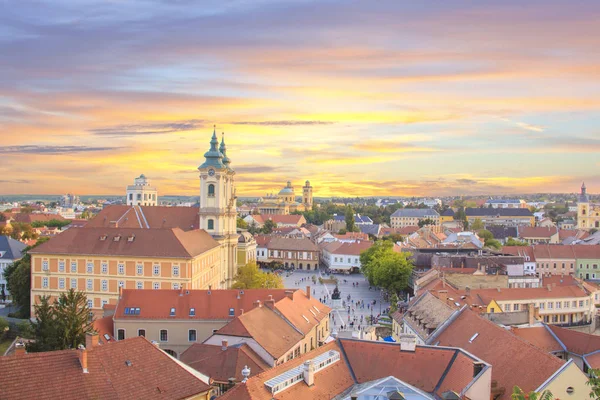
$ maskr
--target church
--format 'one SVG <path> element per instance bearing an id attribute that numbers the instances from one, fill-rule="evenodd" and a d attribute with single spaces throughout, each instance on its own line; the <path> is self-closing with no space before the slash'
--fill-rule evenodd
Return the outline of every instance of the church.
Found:
<path id="1" fill-rule="evenodd" d="M 31 308 L 38 303 L 41 296 L 50 296 L 51 301 L 70 288 L 86 292 L 89 307 L 93 313 L 101 315 L 104 306 L 116 304 L 121 289 L 217 289 L 230 288 L 237 272 L 238 242 L 239 236 L 236 231 L 236 208 L 235 173 L 227 154 L 224 136 L 219 144 L 216 132 L 212 133 L 209 150 L 204 154 L 204 162 L 198 167 L 200 188 L 199 207 L 169 207 L 132 204 L 107 206 L 83 227 L 69 229 L 30 251 L 32 257 Z"/>
<path id="2" fill-rule="evenodd" d="M 595 228 L 596 229 L 600 229 L 600 204 L 595 204 L 590 202 L 589 196 L 586 191 L 585 182 L 582 185 L 580 194 L 578 198 L 577 211 L 577 227 L 580 229 L 585 229 L 587 230 Z"/>
<path id="3" fill-rule="evenodd" d="M 287 215 L 296 211 L 301 212 L 311 210 L 313 206 L 313 188 L 308 180 L 307 180 L 302 188 L 302 203 L 296 201 L 296 195 L 293 187 L 291 181 L 288 181 L 286 186 L 281 189 L 277 195 L 273 194 L 268 194 L 264 197 L 259 199 L 258 204 L 258 210 L 260 215 Z"/>

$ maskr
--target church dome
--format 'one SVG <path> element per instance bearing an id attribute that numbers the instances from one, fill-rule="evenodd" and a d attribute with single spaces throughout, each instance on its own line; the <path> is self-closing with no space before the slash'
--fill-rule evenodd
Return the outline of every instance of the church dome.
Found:
<path id="1" fill-rule="evenodd" d="M 281 195 L 288 194 L 292 194 L 294 193 L 293 189 L 286 187 L 282 189 L 279 193 Z"/>

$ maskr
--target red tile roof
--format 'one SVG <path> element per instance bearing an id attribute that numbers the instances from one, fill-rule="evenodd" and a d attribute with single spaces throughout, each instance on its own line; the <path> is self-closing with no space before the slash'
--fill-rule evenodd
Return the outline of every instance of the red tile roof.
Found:
<path id="1" fill-rule="evenodd" d="M 114 319 L 169 319 L 202 320 L 207 319 L 230 320 L 239 315 L 242 310 L 248 311 L 252 309 L 256 300 L 265 301 L 272 295 L 274 300 L 278 301 L 286 297 L 286 291 L 295 292 L 291 289 L 254 289 L 238 290 L 234 289 L 204 290 L 161 290 L 139 289 L 124 289 L 114 314 Z M 125 308 L 140 307 L 140 315 L 125 314 Z M 176 317 L 170 317 L 170 308 L 176 308 Z M 195 316 L 189 316 L 191 307 L 195 309 Z M 230 308 L 233 308 L 234 316 L 230 315 Z"/>
<path id="2" fill-rule="evenodd" d="M 157 229 L 160 228 L 164 229 L 179 228 L 184 231 L 194 230 L 199 228 L 199 223 L 198 208 L 194 207 L 135 206 L 119 205 L 106 206 L 105 208 L 86 224 L 86 228 L 110 227 L 112 222 L 118 221 L 118 226 L 125 228 L 140 229 L 148 227 Z"/>
<path id="3" fill-rule="evenodd" d="M 114 323 L 111 315 L 106 317 L 96 319 L 93 323 L 93 329 L 98 333 L 99 337 L 99 341 L 102 343 L 107 343 L 114 340 Z M 106 334 L 108 336 L 108 340 L 107 338 Z"/>
<path id="4" fill-rule="evenodd" d="M 364 240 L 368 242 L 369 238 L 368 234 L 360 232 L 347 232 L 343 235 L 337 234 L 332 235 L 337 239 L 340 240 Z"/>
<path id="5" fill-rule="evenodd" d="M 66 254 L 120 256 L 147 257 L 193 258 L 220 245 L 205 230 L 184 231 L 178 228 L 166 229 L 101 228 L 95 228 L 87 226 L 83 228 L 70 228 L 34 249 L 29 253 L 36 254 Z M 117 237 L 121 237 L 118 241 L 114 241 Z M 129 241 L 130 237 L 134 237 L 133 241 Z"/>
<path id="6" fill-rule="evenodd" d="M 539 327 L 530 327 L 514 329 L 511 330 L 512 333 L 521 338 L 543 350 L 550 353 L 553 352 L 562 352 L 564 350 L 560 342 L 556 340 L 547 328 L 543 326 Z"/>
<path id="7" fill-rule="evenodd" d="M 266 247 L 269 242 L 272 238 L 272 236 L 260 235 L 259 235 L 254 236 L 254 237 L 258 247 Z"/>
<path id="8" fill-rule="evenodd" d="M 314 252 L 319 251 L 319 247 L 309 239 L 305 238 L 297 239 L 299 238 L 276 237 L 272 237 L 267 246 L 268 249 L 279 250 L 304 251 L 309 251 Z"/>
<path id="9" fill-rule="evenodd" d="M 555 227 L 543 227 L 539 226 L 535 227 L 526 226 L 518 227 L 518 232 L 519 238 L 543 238 L 548 239 L 557 234 L 559 230 Z"/>
<path id="10" fill-rule="evenodd" d="M 492 379 L 497 381 L 500 388 L 505 388 L 505 393 L 500 399 L 509 399 L 513 388 L 516 384 L 526 393 L 536 389 L 559 369 L 566 361 L 553 356 L 520 338 L 469 310 L 465 308 L 460 315 L 433 340 L 440 345 L 458 347 L 482 359 L 492 365 Z M 535 368 L 530 367 L 535 364 Z"/>
<path id="11" fill-rule="evenodd" d="M 576 257 L 572 246 L 554 245 L 534 245 L 533 250 L 535 255 L 535 259 L 539 261 L 539 259 L 575 259 Z"/>
<path id="12" fill-rule="evenodd" d="M 585 360 L 592 369 L 600 369 L 600 352 L 591 355 L 585 356 Z"/>
<path id="13" fill-rule="evenodd" d="M 346 255 L 354 255 L 358 256 L 364 251 L 370 248 L 374 243 L 370 241 L 357 241 L 359 242 L 346 243 L 342 243 L 338 246 L 332 247 L 330 249 L 330 246 L 326 247 L 326 250 L 333 254 Z"/>
<path id="14" fill-rule="evenodd" d="M 53 220 L 57 220 L 62 221 L 66 220 L 62 216 L 58 214 L 26 213 L 16 213 L 12 218 L 15 222 L 28 223 L 30 224 L 34 222 L 47 222 Z"/>
<path id="15" fill-rule="evenodd" d="M 577 286 L 556 286 L 549 290 L 545 287 L 535 288 L 515 288 L 489 289 L 472 289 L 470 296 L 473 298 L 479 298 L 486 306 L 493 300 L 501 301 L 514 300 L 554 299 L 559 298 L 584 298 L 589 296 L 586 291 Z"/>
<path id="16" fill-rule="evenodd" d="M 246 366 L 250 368 L 252 375 L 257 374 L 270 368 L 250 347 L 249 345 L 244 343 L 226 347 L 224 351 L 220 345 L 211 345 L 195 343 L 181 354 L 180 360 L 205 375 L 218 382 L 228 382 L 229 378 L 235 378 L 237 382 L 241 382 L 244 378 L 241 373 L 242 369 Z"/>
<path id="17" fill-rule="evenodd" d="M 130 398 L 157 399 L 184 399 L 209 391 L 210 387 L 180 365 L 175 360 L 141 336 L 88 349 L 88 373 L 83 372 L 79 359 L 79 350 L 67 350 L 0 357 L 0 383 L 1 391 L 0 396 L 3 400 L 22 399 L 78 399 L 107 399 Z M 35 379 L 23 379 L 35 373 Z M 130 361 L 130 367 L 125 363 Z"/>
<path id="18" fill-rule="evenodd" d="M 309 333 L 311 329 L 320 323 L 323 319 L 328 318 L 332 309 L 323 304 L 313 297 L 308 298 L 303 291 L 299 290 L 293 293 L 293 300 L 287 297 L 275 302 L 275 309 L 279 312 L 292 324 L 305 335 Z"/>
<path id="19" fill-rule="evenodd" d="M 548 329 L 563 343 L 569 352 L 579 355 L 583 355 L 600 350 L 600 336 L 585 333 L 572 330 L 551 325 L 547 325 Z"/>

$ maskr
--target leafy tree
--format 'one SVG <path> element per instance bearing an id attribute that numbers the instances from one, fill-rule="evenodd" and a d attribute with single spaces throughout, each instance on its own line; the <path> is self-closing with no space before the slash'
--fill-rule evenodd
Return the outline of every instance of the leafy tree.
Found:
<path id="1" fill-rule="evenodd" d="M 9 324 L 7 320 L 3 318 L 0 318 L 0 340 L 2 340 L 9 329 Z"/>
<path id="2" fill-rule="evenodd" d="M 492 233 L 488 230 L 482 229 L 484 230 L 480 230 L 477 234 L 479 237 L 485 240 L 495 239 Z"/>
<path id="3" fill-rule="evenodd" d="M 277 224 L 270 219 L 269 219 L 267 220 L 266 220 L 261 230 L 261 232 L 265 234 L 269 234 L 272 233 L 273 229 L 277 228 Z"/>
<path id="4" fill-rule="evenodd" d="M 56 227 L 61 228 L 71 223 L 71 220 L 65 220 L 51 219 L 53 220 L 45 221 L 35 221 L 31 223 L 31 226 L 35 228 L 44 227 Z"/>
<path id="5" fill-rule="evenodd" d="M 398 253 L 393 250 L 393 243 L 390 241 L 378 241 L 370 248 L 360 254 L 361 268 L 371 285 L 379 286 L 389 291 L 389 292 L 398 294 L 406 288 L 413 268 L 413 264 L 407 257 L 406 253 Z"/>
<path id="6" fill-rule="evenodd" d="M 509 237 L 506 242 L 505 245 L 508 246 L 528 246 L 528 243 L 524 241 L 517 240 L 511 237 Z"/>
<path id="7" fill-rule="evenodd" d="M 343 228 L 339 230 L 338 233 L 340 235 L 345 235 L 347 232 L 348 231 L 344 228 Z"/>
<path id="8" fill-rule="evenodd" d="M 485 227 L 481 219 L 480 218 L 476 218 L 472 223 L 470 227 L 470 229 L 474 231 L 478 231 L 485 228 Z"/>
<path id="9" fill-rule="evenodd" d="M 283 282 L 280 276 L 272 273 L 265 273 L 260 270 L 255 262 L 251 262 L 239 268 L 232 287 L 235 289 L 245 289 L 268 288 L 284 288 Z"/>
<path id="10" fill-rule="evenodd" d="M 60 338 L 62 339 L 62 348 L 70 348 L 75 349 L 81 344 L 85 344 L 86 333 L 93 331 L 93 318 L 90 318 L 90 311 L 87 304 L 87 298 L 84 292 L 78 291 L 71 289 L 69 291 L 61 293 L 54 306 L 54 311 Z"/>
<path id="11" fill-rule="evenodd" d="M 50 351 L 62 349 L 61 341 L 58 335 L 58 325 L 54 311 L 54 307 L 50 302 L 50 296 L 41 296 L 38 304 L 34 305 L 35 322 L 30 322 L 35 340 L 26 345 L 28 352 L 37 352 Z"/>
<path id="12" fill-rule="evenodd" d="M 253 236 L 254 235 L 260 232 L 260 229 L 259 229 L 257 224 L 256 221 L 253 220 L 250 224 L 248 228 L 249 234 L 250 232 Z"/>
<path id="13" fill-rule="evenodd" d="M 521 389 L 517 386 L 514 386 L 513 391 L 511 395 L 511 400 L 553 400 L 554 398 L 551 392 L 545 389 L 542 393 L 531 392 L 527 394 Z"/>
<path id="14" fill-rule="evenodd" d="M 405 239 L 404 238 L 402 235 L 395 233 L 383 237 L 383 240 L 390 241 L 394 243 L 401 242 Z"/>
<path id="15" fill-rule="evenodd" d="M 487 247 L 497 249 L 501 249 L 502 247 L 501 243 L 498 240 L 494 239 L 493 235 L 490 231 L 483 229 L 485 230 L 481 230 L 477 233 L 480 238 L 485 240 L 484 241 L 484 246 Z"/>
<path id="16" fill-rule="evenodd" d="M 593 399 L 600 399 L 600 369 L 593 369 L 589 371 L 590 376 L 589 380 L 585 383 L 591 388 L 591 392 L 589 394 L 590 398 Z"/>
<path id="17" fill-rule="evenodd" d="M 355 226 L 354 211 L 351 206 L 346 207 L 345 215 L 346 231 L 348 232 L 352 232 L 355 230 Z"/>
<path id="18" fill-rule="evenodd" d="M 29 214 L 33 212 L 34 210 L 34 208 L 29 206 L 23 206 L 25 207 L 21 207 L 20 212 L 21 213 Z"/>
<path id="19" fill-rule="evenodd" d="M 494 239 L 490 239 L 485 241 L 485 246 L 491 248 L 498 250 L 502 249 L 502 245 L 498 240 Z"/>
<path id="20" fill-rule="evenodd" d="M 38 235 L 34 232 L 32 227 L 30 224 L 18 222 L 12 222 L 11 224 L 12 228 L 11 237 L 16 240 L 24 239 L 25 240 L 32 239 L 36 239 Z"/>
<path id="21" fill-rule="evenodd" d="M 425 226 L 431 225 L 435 225 L 435 221 L 430 218 L 426 218 L 428 219 L 423 219 L 419 220 L 418 225 L 421 228 Z"/>
<path id="22" fill-rule="evenodd" d="M 242 218 L 238 217 L 237 218 L 237 223 L 236 221 L 237 228 L 244 229 L 248 229 L 248 224 Z"/>

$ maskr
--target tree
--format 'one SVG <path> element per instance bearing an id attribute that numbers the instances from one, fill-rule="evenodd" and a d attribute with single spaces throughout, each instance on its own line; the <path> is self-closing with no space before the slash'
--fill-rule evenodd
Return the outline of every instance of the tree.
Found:
<path id="1" fill-rule="evenodd" d="M 435 225 L 435 221 L 430 218 L 425 218 L 427 219 L 423 219 L 419 220 L 418 225 L 421 228 L 425 226 L 431 225 Z"/>
<path id="2" fill-rule="evenodd" d="M 34 309 L 35 321 L 30 322 L 32 327 L 33 335 L 36 340 L 31 342 L 27 343 L 26 347 L 28 352 L 37 352 L 50 351 L 62 349 L 61 342 L 58 333 L 58 326 L 54 311 L 54 307 L 49 300 L 49 296 L 41 296 L 38 304 L 34 305 Z"/>
<path id="3" fill-rule="evenodd" d="M 268 288 L 284 288 L 283 282 L 280 276 L 272 273 L 265 273 L 260 270 L 255 262 L 251 262 L 239 268 L 232 287 L 235 289 L 245 289 Z"/>
<path id="4" fill-rule="evenodd" d="M 277 228 L 277 224 L 270 219 L 267 219 L 264 224 L 261 230 L 261 232 L 265 234 L 269 234 L 272 233 L 273 229 Z"/>
<path id="5" fill-rule="evenodd" d="M 513 391 L 511 398 L 513 400 L 550 400 L 555 399 L 550 391 L 546 390 L 540 393 L 533 392 L 533 391 L 528 394 L 524 393 L 518 386 L 514 386 Z"/>
<path id="6" fill-rule="evenodd" d="M 484 239 L 484 246 L 487 247 L 491 248 L 498 249 L 498 250 L 502 248 L 502 246 L 500 242 L 494 238 L 493 234 L 489 231 L 484 229 L 479 231 L 477 234 L 481 239 Z"/>
<path id="7" fill-rule="evenodd" d="M 236 221 L 237 228 L 244 229 L 248 229 L 248 224 L 242 218 L 238 217 L 237 218 L 237 223 Z"/>
<path id="8" fill-rule="evenodd" d="M 517 240 L 511 237 L 509 237 L 506 242 L 505 245 L 508 246 L 528 246 L 528 243 L 524 241 Z"/>
<path id="9" fill-rule="evenodd" d="M 371 285 L 379 286 L 393 293 L 397 294 L 404 290 L 408 285 L 409 278 L 412 272 L 413 266 L 412 262 L 407 258 L 406 253 L 398 253 L 393 250 L 393 243 L 390 241 L 378 241 L 368 249 L 362 252 L 360 256 L 361 265 L 361 269 Z"/>
<path id="10" fill-rule="evenodd" d="M 593 399 L 600 399 L 600 378 L 598 378 L 600 375 L 600 369 L 593 369 L 589 371 L 588 371 L 590 375 L 589 381 L 585 383 L 591 388 L 591 392 L 589 394 L 590 398 Z"/>
<path id="11" fill-rule="evenodd" d="M 345 215 L 346 231 L 349 232 L 353 232 L 355 228 L 355 224 L 354 211 L 351 206 L 346 207 Z"/>
<path id="12" fill-rule="evenodd" d="M 8 332 L 9 328 L 9 324 L 7 320 L 3 318 L 0 318 L 0 340 L 4 339 L 5 334 Z"/>
<path id="13" fill-rule="evenodd" d="M 87 298 L 84 292 L 78 291 L 71 289 L 69 291 L 61 293 L 54 306 L 55 315 L 59 336 L 62 340 L 62 348 L 68 348 L 75 349 L 81 344 L 85 344 L 86 333 L 93 331 L 93 318 L 90 318 L 90 312 L 87 302 Z"/>
<path id="14" fill-rule="evenodd" d="M 485 227 L 481 219 L 480 218 L 476 218 L 472 223 L 470 227 L 472 231 L 478 231 L 485 228 Z"/>

